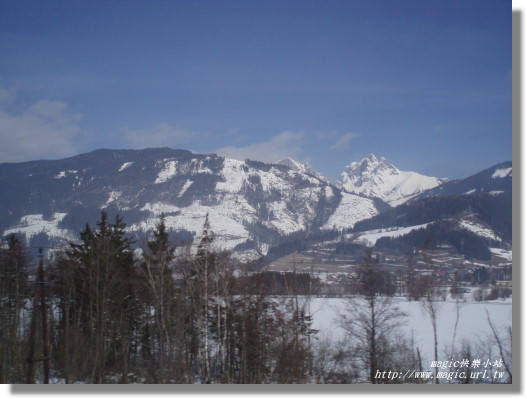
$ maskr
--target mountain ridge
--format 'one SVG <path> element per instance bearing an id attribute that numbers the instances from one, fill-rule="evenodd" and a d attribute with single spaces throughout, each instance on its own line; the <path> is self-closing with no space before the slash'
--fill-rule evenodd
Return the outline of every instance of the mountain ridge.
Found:
<path id="1" fill-rule="evenodd" d="M 416 198 L 422 198 L 440 195 L 459 195 L 477 193 L 489 193 L 494 195 L 498 195 L 502 192 L 509 192 L 512 196 L 512 161 L 504 161 L 483 170 L 465 178 L 452 180 L 444 183 L 440 186 L 425 191 L 419 194 Z"/>
<path id="2" fill-rule="evenodd" d="M 289 159 L 274 163 L 247 160 L 243 161 L 207 154 L 163 147 L 140 150 L 121 150 L 101 149 L 58 160 L 47 160 L 0 164 L 0 229 L 4 234 L 15 233 L 25 234 L 28 241 L 41 240 L 59 242 L 77 239 L 79 231 L 88 223 L 94 224 L 102 210 L 123 216 L 129 232 L 140 240 L 149 234 L 161 216 L 165 216 L 168 229 L 180 239 L 190 240 L 199 235 L 207 213 L 218 238 L 218 249 L 233 250 L 241 258 L 253 258 L 292 236 L 311 234 L 321 231 L 341 231 L 368 224 L 368 220 L 394 208 L 395 200 L 389 206 L 381 197 L 371 196 L 374 191 L 351 193 L 332 184 L 309 164 Z M 500 197 L 501 191 L 512 194 L 512 162 L 508 161 L 494 166 L 466 179 L 454 180 L 400 199 L 404 205 L 428 196 L 489 194 Z M 401 172 L 383 157 L 378 159 L 372 154 L 365 160 L 351 163 L 363 179 L 360 183 L 377 182 L 375 170 L 382 176 L 401 176 Z M 487 189 L 470 192 L 475 183 Z M 508 222 L 501 228 L 507 230 Z M 395 184 L 395 192 L 401 188 Z"/>
<path id="3" fill-rule="evenodd" d="M 4 189 L 0 196 L 0 227 L 5 233 L 22 232 L 30 238 L 42 233 L 69 240 L 87 223 L 93 223 L 102 209 L 121 214 L 133 234 L 142 235 L 152 229 L 163 213 L 168 228 L 190 237 L 200 233 L 206 214 L 221 239 L 217 245 L 230 251 L 240 245 L 252 249 L 253 253 L 264 251 L 283 237 L 296 232 L 321 229 L 348 228 L 358 221 L 376 215 L 378 211 L 374 201 L 344 192 L 325 180 L 284 165 L 247 160 L 240 161 L 211 154 L 196 154 L 189 151 L 162 148 L 142 150 L 99 150 L 55 161 L 31 161 L 22 164 L 0 164 L 0 184 Z"/>

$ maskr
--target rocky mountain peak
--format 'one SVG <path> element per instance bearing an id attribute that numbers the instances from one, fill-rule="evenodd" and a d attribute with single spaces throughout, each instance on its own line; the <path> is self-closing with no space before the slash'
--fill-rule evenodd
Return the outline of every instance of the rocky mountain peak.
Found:
<path id="1" fill-rule="evenodd" d="M 369 197 L 379 198 L 393 206 L 403 203 L 417 195 L 423 191 L 437 186 L 446 180 L 433 177 L 425 176 L 415 172 L 401 171 L 393 165 L 384 157 L 377 158 L 374 154 L 369 154 L 368 156 L 357 162 L 350 163 L 341 174 L 341 178 L 336 183 L 337 187 L 352 193 Z"/>

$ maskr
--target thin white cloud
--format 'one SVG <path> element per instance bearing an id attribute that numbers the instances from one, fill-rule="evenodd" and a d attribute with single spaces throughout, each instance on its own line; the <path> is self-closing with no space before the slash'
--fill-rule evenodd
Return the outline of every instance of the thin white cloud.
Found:
<path id="1" fill-rule="evenodd" d="M 357 135 L 359 134 L 351 132 L 347 132 L 336 141 L 330 148 L 330 150 L 336 150 L 348 147 L 351 140 L 359 136 Z"/>
<path id="2" fill-rule="evenodd" d="M 122 136 L 124 141 L 129 148 L 139 149 L 153 147 L 175 147 L 183 143 L 188 141 L 191 137 L 196 135 L 196 133 L 183 129 L 177 128 L 165 123 L 157 123 L 152 128 L 143 130 L 135 130 L 127 128 L 122 129 Z"/>
<path id="3" fill-rule="evenodd" d="M 22 110 L 13 111 L 16 98 L 12 92 L 0 88 L 0 162 L 16 162 L 39 159 L 53 159 L 72 155 L 77 152 L 75 141 L 81 134 L 82 130 L 78 124 L 82 118 L 81 114 L 72 113 L 66 103 L 59 101 L 40 100 Z"/>
<path id="4" fill-rule="evenodd" d="M 299 158 L 302 152 L 302 144 L 305 134 L 302 132 L 297 132 L 285 131 L 267 141 L 239 147 L 231 146 L 221 148 L 215 151 L 218 155 L 241 160 L 248 159 L 257 160 L 265 162 L 275 162 L 288 157 Z"/>

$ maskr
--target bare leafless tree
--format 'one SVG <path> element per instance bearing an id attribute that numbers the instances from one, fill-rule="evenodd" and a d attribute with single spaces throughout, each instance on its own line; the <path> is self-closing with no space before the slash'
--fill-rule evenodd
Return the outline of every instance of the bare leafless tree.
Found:
<path id="1" fill-rule="evenodd" d="M 406 314 L 394 303 L 393 299 L 379 294 L 378 259 L 373 257 L 372 252 L 368 251 L 365 262 L 359 274 L 359 289 L 360 295 L 349 300 L 345 311 L 341 313 L 341 325 L 349 335 L 354 346 L 355 353 L 368 371 L 367 378 L 373 384 L 377 383 L 377 371 L 389 368 L 388 360 L 391 354 L 398 350 L 395 332 L 405 323 Z"/>
<path id="2" fill-rule="evenodd" d="M 438 319 L 441 308 L 443 303 L 439 299 L 438 292 L 438 288 L 431 282 L 428 287 L 424 296 L 420 300 L 420 304 L 422 308 L 428 316 L 432 325 L 433 334 L 434 342 L 434 361 L 437 365 L 438 357 Z M 439 384 L 439 380 L 437 376 L 437 366 L 434 370 L 434 380 L 436 384 Z"/>
<path id="3" fill-rule="evenodd" d="M 507 373 L 508 377 L 508 382 L 512 384 L 512 377 L 513 379 L 512 370 L 512 326 L 507 327 L 505 337 L 499 333 L 497 329 L 492 322 L 490 315 L 487 309 L 486 310 L 488 324 L 491 329 L 493 337 L 497 346 L 503 365 Z"/>

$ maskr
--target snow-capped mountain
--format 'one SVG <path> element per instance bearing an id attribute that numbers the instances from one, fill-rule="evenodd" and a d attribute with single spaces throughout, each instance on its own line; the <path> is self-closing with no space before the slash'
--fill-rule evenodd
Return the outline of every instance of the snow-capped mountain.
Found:
<path id="1" fill-rule="evenodd" d="M 353 162 L 346 167 L 340 178 L 336 183 L 337 187 L 351 193 L 373 198 L 379 198 L 392 206 L 396 206 L 410 200 L 424 191 L 438 186 L 447 181 L 447 179 L 425 176 L 415 172 L 407 171 L 401 171 L 391 164 L 382 156 L 379 160 L 372 153 L 365 158 L 358 162 Z"/>
<path id="2" fill-rule="evenodd" d="M 28 240 L 45 237 L 75 239 L 86 223 L 95 224 L 104 208 L 110 215 L 119 213 L 138 242 L 154 227 L 160 216 L 164 213 L 167 227 L 181 237 L 190 238 L 200 235 L 206 214 L 217 237 L 216 244 L 219 249 L 265 253 L 268 247 L 291 233 L 324 229 L 352 227 L 356 222 L 378 214 L 374 201 L 345 192 L 313 174 L 307 174 L 294 166 L 228 159 L 212 154 L 195 154 L 188 151 L 163 148 L 142 150 L 99 150 L 65 159 L 53 161 L 38 161 L 10 164 L 0 164 L 0 230 L 5 235 L 12 232 L 25 233 Z"/>
<path id="3" fill-rule="evenodd" d="M 304 173 L 316 177 L 321 180 L 328 182 L 330 181 L 323 175 L 314 168 L 312 166 L 309 162 L 300 162 L 288 157 L 275 163 L 279 164 L 284 165 L 298 172 Z"/>

